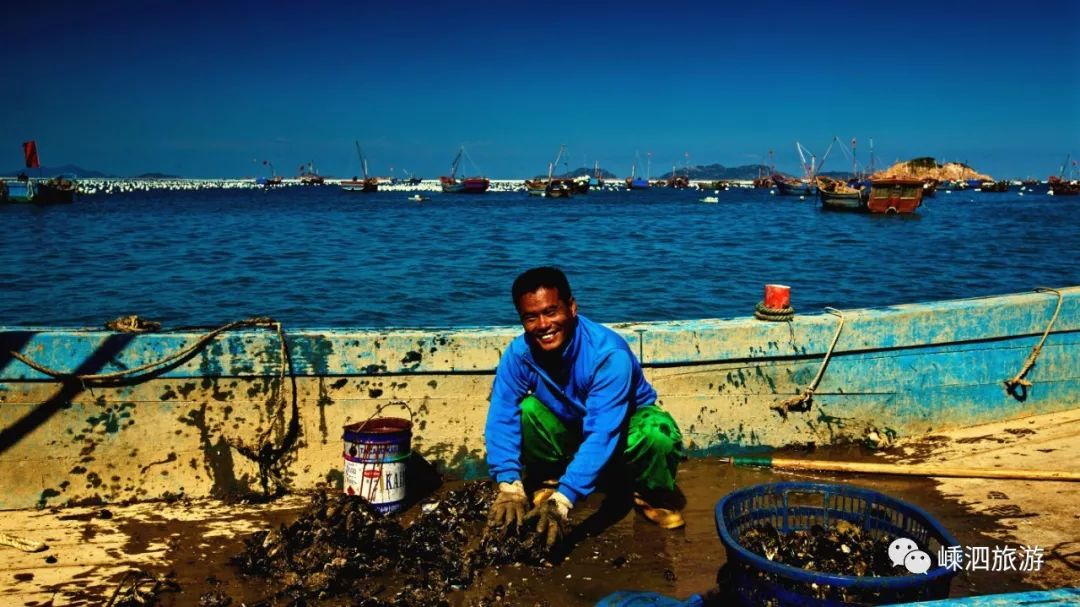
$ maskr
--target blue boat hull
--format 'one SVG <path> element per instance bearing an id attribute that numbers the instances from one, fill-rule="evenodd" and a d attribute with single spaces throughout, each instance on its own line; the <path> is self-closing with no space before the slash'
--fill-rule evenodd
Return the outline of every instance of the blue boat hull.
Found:
<path id="1" fill-rule="evenodd" d="M 287 329 L 288 358 L 283 360 L 276 332 L 259 329 L 224 332 L 201 344 L 205 331 L 127 334 L 96 329 L 0 328 L 0 497 L 0 509 L 88 500 L 115 501 L 177 495 L 210 495 L 256 489 L 261 481 L 260 466 L 243 453 L 259 443 L 283 451 L 274 462 L 277 474 L 298 489 L 341 479 L 342 426 L 366 419 L 392 400 L 407 401 L 414 417 L 413 451 L 445 469 L 469 476 L 484 475 L 482 435 L 490 386 L 501 351 L 521 330 L 517 327 L 410 330 Z M 843 329 L 809 408 L 781 412 L 780 402 L 802 393 L 814 381 L 840 321 L 831 314 L 798 315 L 790 322 L 765 322 L 750 318 L 613 324 L 638 354 L 665 407 L 676 418 L 692 453 L 739 453 L 796 444 L 860 440 L 872 434 L 901 437 L 1080 407 L 1080 287 L 1064 288 L 1061 310 L 1036 362 L 1025 377 L 1033 384 L 1018 395 L 1007 392 L 1002 382 L 1018 373 L 1054 314 L 1058 297 L 1045 292 L 846 311 Z M 106 383 L 55 379 L 11 355 L 12 351 L 45 368 L 82 375 L 120 372 L 151 364 L 192 346 L 190 354 L 132 379 Z"/>

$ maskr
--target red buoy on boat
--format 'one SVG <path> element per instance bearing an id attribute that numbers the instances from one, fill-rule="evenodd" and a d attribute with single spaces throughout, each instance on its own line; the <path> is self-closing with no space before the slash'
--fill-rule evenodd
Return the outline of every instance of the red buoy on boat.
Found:
<path id="1" fill-rule="evenodd" d="M 764 303 L 766 307 L 778 310 L 785 309 L 790 307 L 790 286 L 777 284 L 765 284 Z"/>

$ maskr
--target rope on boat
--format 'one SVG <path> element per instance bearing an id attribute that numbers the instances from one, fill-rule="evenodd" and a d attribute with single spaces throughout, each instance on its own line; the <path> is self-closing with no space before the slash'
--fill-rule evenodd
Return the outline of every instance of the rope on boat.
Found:
<path id="1" fill-rule="evenodd" d="M 1052 328 L 1058 317 L 1063 301 L 1063 295 L 1059 290 L 1042 286 L 1034 291 L 1039 292 L 1051 292 L 1057 296 L 1057 304 L 1051 319 L 1038 344 L 1034 347 L 1026 359 L 1020 371 L 1013 377 L 1004 381 L 1007 392 L 1019 401 L 1026 400 L 1028 389 L 1032 387 L 1034 383 L 1024 378 L 1034 365 Z"/>
<path id="2" fill-rule="evenodd" d="M 231 322 L 214 329 L 205 334 L 197 340 L 193 344 L 166 358 L 133 368 L 110 373 L 81 375 L 68 372 L 54 370 L 39 363 L 26 356 L 14 351 L 8 351 L 11 355 L 33 369 L 58 380 L 79 380 L 84 386 L 96 382 L 107 382 L 134 378 L 138 374 L 156 369 L 183 358 L 200 349 L 222 332 L 242 328 L 277 328 L 279 335 L 283 337 L 281 324 L 268 317 L 256 317 L 248 319 Z"/>
<path id="3" fill-rule="evenodd" d="M 764 301 L 760 301 L 755 305 L 754 317 L 760 320 L 778 322 L 791 320 L 795 314 L 795 309 L 790 306 L 783 308 L 772 308 L 765 305 Z"/>
<path id="4" fill-rule="evenodd" d="M 7 546 L 15 548 L 22 551 L 31 553 L 46 550 L 48 546 L 44 543 L 36 540 L 8 534 L 4 533 L 0 533 L 0 546 Z"/>
<path id="5" fill-rule="evenodd" d="M 812 405 L 813 396 L 821 380 L 841 333 L 845 320 L 843 313 L 839 310 L 827 306 L 824 311 L 839 317 L 840 321 L 826 354 L 816 376 L 808 388 L 803 390 L 802 394 L 784 400 L 770 408 L 779 413 L 785 420 L 790 411 L 801 412 L 809 411 Z"/>
<path id="6" fill-rule="evenodd" d="M 11 355 L 33 369 L 60 381 L 77 381 L 88 388 L 94 385 L 113 385 L 120 381 L 133 381 L 157 371 L 174 362 L 184 359 L 205 346 L 218 335 L 227 331 L 244 328 L 273 328 L 278 336 L 281 362 L 276 393 L 271 398 L 271 402 L 276 406 L 269 425 L 259 436 L 255 444 L 251 447 L 239 439 L 231 440 L 225 439 L 228 444 L 259 467 L 261 485 L 265 495 L 270 495 L 268 480 L 273 480 L 277 491 L 287 486 L 280 470 L 282 457 L 293 448 L 299 435 L 300 426 L 299 421 L 298 392 L 295 374 L 285 333 L 281 323 L 269 317 L 255 317 L 231 322 L 211 330 L 199 338 L 191 345 L 163 359 L 132 368 L 110 373 L 80 375 L 49 368 L 20 353 L 10 351 Z M 126 332 L 141 332 L 158 329 L 160 325 L 131 316 L 110 321 L 109 328 Z M 284 424 L 286 400 L 283 395 L 286 371 L 290 377 L 292 397 L 290 419 L 286 428 L 280 427 Z M 280 446 L 275 447 L 270 438 L 275 429 L 283 436 Z"/>

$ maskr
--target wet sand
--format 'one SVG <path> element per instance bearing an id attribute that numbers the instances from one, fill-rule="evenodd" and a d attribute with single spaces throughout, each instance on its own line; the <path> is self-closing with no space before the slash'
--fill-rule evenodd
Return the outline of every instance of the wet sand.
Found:
<path id="1" fill-rule="evenodd" d="M 924 508 L 967 546 L 1038 545 L 1045 549 L 1045 562 L 1039 572 L 963 572 L 952 582 L 953 597 L 1080 584 L 1080 510 L 1077 483 L 954 479 L 790 473 L 765 469 L 734 468 L 714 458 L 690 460 L 680 469 L 679 482 L 688 499 L 685 529 L 662 531 L 631 511 L 597 535 L 577 538 L 566 560 L 551 568 L 516 566 L 487 570 L 470 588 L 450 594 L 452 604 L 466 606 L 501 585 L 508 591 L 509 604 L 587 606 L 620 589 L 652 590 L 681 598 L 713 588 L 726 555 L 716 535 L 713 508 L 726 492 L 758 483 L 795 480 L 851 483 L 884 492 Z M 161 503 L 4 512 L 0 520 L 0 532 L 45 541 L 50 549 L 35 554 L 0 547 L 0 603 L 7 605 L 99 605 L 109 601 L 125 572 L 135 567 L 160 576 L 172 573 L 180 592 L 161 594 L 163 605 L 193 605 L 214 586 L 232 598 L 235 605 L 256 603 L 272 592 L 266 580 L 240 576 L 228 560 L 242 550 L 242 539 L 256 530 L 291 522 L 308 503 L 308 497 L 295 494 L 265 505 L 227 505 L 215 500 L 183 500 Z M 916 440 L 873 453 L 854 447 L 820 448 L 811 452 L 788 452 L 786 456 L 849 460 L 947 462 L 970 467 L 1009 467 L 1073 469 L 1080 460 L 1080 412 L 1068 412 L 985 426 Z M 603 500 L 598 494 L 576 507 L 571 518 L 579 530 Z M 458 486 L 460 482 L 446 481 L 440 491 Z"/>

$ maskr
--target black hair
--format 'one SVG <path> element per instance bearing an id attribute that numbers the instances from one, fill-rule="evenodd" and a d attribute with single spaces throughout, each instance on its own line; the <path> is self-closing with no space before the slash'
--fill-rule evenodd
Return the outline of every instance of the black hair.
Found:
<path id="1" fill-rule="evenodd" d="M 539 267 L 530 269 L 520 274 L 515 280 L 512 286 L 512 299 L 516 309 L 520 298 L 524 295 L 535 291 L 541 288 L 552 288 L 557 289 L 560 299 L 569 304 L 572 298 L 572 293 L 568 280 L 565 275 L 558 267 Z"/>

